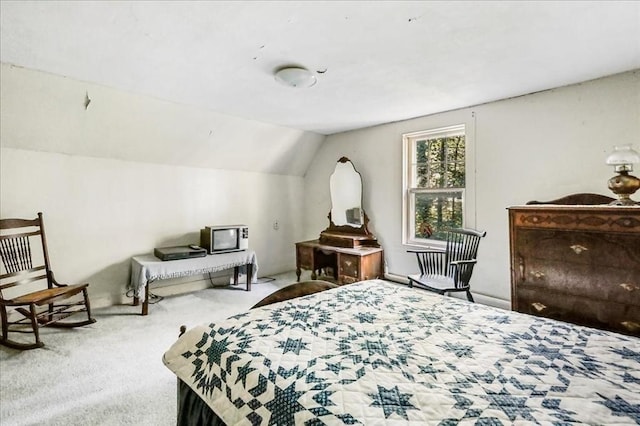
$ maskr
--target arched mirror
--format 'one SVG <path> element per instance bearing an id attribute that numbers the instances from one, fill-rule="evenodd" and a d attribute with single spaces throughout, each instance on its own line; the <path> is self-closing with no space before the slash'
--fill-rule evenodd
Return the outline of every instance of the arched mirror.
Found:
<path id="1" fill-rule="evenodd" d="M 353 247 L 361 245 L 377 246 L 376 238 L 368 231 L 368 218 L 362 206 L 362 196 L 363 184 L 361 176 L 348 158 L 342 157 L 337 162 L 334 171 L 330 177 L 329 181 L 331 200 L 331 209 L 328 217 L 330 222 L 329 227 L 321 233 L 320 242 L 324 244 L 348 247 Z"/>
<path id="2" fill-rule="evenodd" d="M 333 173 L 330 178 L 331 210 L 331 219 L 334 225 L 339 226 L 349 226 L 357 228 L 361 227 L 364 223 L 364 216 L 362 208 L 362 183 L 361 176 L 355 169 L 352 163 L 346 157 L 342 157 L 336 165 Z"/>

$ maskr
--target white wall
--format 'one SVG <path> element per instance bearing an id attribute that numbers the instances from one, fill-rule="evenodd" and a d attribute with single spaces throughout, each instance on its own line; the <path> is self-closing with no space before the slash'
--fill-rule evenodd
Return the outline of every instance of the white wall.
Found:
<path id="1" fill-rule="evenodd" d="M 123 92 L 62 77 L 2 64 L 0 89 L 0 217 L 34 218 L 39 210 L 44 214 L 52 263 L 58 279 L 64 282 L 89 282 L 92 305 L 99 306 L 122 302 L 129 276 L 130 256 L 150 252 L 156 247 L 199 242 L 199 229 L 206 225 L 244 223 L 250 226 L 250 245 L 257 253 L 260 277 L 295 268 L 294 242 L 302 239 L 304 194 L 303 174 L 325 136 L 246 120 Z M 83 104 L 87 93 L 92 101 L 86 110 Z M 273 221 L 279 221 L 279 230 L 273 230 Z"/>
<path id="2" fill-rule="evenodd" d="M 475 147 L 476 227 L 489 232 L 481 246 L 479 263 L 472 281 L 474 292 L 504 300 L 510 299 L 507 207 L 535 199 L 550 199 L 576 192 L 593 192 L 610 195 L 605 182 L 614 173 L 603 161 L 615 143 L 634 143 L 640 149 L 640 71 L 632 72 L 522 97 L 331 136 L 323 144 L 324 136 L 241 119 L 115 90 L 49 74 L 2 64 L 0 87 L 0 217 L 34 217 L 38 211 L 44 211 L 54 268 L 61 281 L 91 283 L 92 303 L 97 306 L 121 301 L 129 275 L 130 256 L 151 251 L 153 247 L 197 242 L 197 232 L 203 225 L 244 222 L 251 227 L 251 247 L 257 251 L 262 276 L 295 268 L 293 242 L 316 237 L 328 225 L 329 179 L 338 158 L 348 156 L 364 179 L 364 207 L 371 220 L 370 227 L 382 243 L 389 272 L 404 275 L 415 271 L 415 261 L 401 244 L 401 134 L 465 122 L 475 129 L 471 139 Z M 83 106 L 86 93 L 92 101 L 87 109 Z M 279 221 L 279 230 L 272 230 L 273 221 Z"/>
<path id="3" fill-rule="evenodd" d="M 613 174 L 613 170 L 603 162 L 615 144 L 630 143 L 640 150 L 640 71 L 626 73 L 579 84 L 460 110 L 329 136 L 315 157 L 305 178 L 306 197 L 304 235 L 308 239 L 315 238 L 328 224 L 326 215 L 330 208 L 329 177 L 337 160 L 342 156 L 349 157 L 363 177 L 364 208 L 371 220 L 370 227 L 383 246 L 389 272 L 404 275 L 416 272 L 415 258 L 408 254 L 401 242 L 402 180 L 402 134 L 465 122 L 475 129 L 469 136 L 475 152 L 476 174 L 468 177 L 475 186 L 476 215 L 468 225 L 487 231 L 487 236 L 481 243 L 478 263 L 471 281 L 474 293 L 506 301 L 510 300 L 509 247 L 507 206 L 523 204 L 530 200 L 549 200 L 573 193 L 588 192 L 610 195 L 606 182 Z"/>

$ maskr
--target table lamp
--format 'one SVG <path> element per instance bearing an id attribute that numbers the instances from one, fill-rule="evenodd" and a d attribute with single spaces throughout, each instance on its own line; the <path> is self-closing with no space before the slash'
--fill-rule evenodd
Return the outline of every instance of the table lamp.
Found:
<path id="1" fill-rule="evenodd" d="M 640 188 L 640 179 L 630 174 L 633 170 L 633 163 L 640 163 L 640 155 L 636 151 L 632 149 L 631 145 L 614 146 L 614 151 L 606 158 L 606 163 L 614 166 L 614 170 L 619 174 L 608 180 L 608 187 L 612 192 L 618 196 L 618 199 L 610 204 L 614 205 L 631 206 L 640 204 L 632 200 L 630 196 Z"/>

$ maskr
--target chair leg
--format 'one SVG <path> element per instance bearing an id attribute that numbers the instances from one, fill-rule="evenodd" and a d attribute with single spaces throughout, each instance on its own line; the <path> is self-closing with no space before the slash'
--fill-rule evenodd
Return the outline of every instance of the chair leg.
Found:
<path id="1" fill-rule="evenodd" d="M 37 313 L 36 309 L 35 304 L 31 304 L 30 306 L 31 320 L 33 330 L 35 337 L 35 341 L 36 347 L 40 347 L 45 345 L 40 341 L 39 330 L 39 325 L 37 319 Z"/>
<path id="2" fill-rule="evenodd" d="M 88 321 L 90 321 L 90 323 L 94 323 L 97 321 L 91 317 L 91 312 L 90 303 L 88 295 L 88 289 L 84 287 L 83 292 L 84 301 L 87 313 Z M 248 281 L 252 278 L 248 277 Z"/>
<path id="3" fill-rule="evenodd" d="M 475 303 L 472 295 L 470 291 L 468 289 L 466 292 L 468 301 Z"/>
<path id="4" fill-rule="evenodd" d="M 54 305 L 53 303 L 49 303 L 48 306 L 48 311 L 49 313 L 47 317 L 46 318 L 46 322 L 49 322 L 53 320 Z"/>
<path id="5" fill-rule="evenodd" d="M 2 328 L 1 341 L 4 341 L 8 339 L 8 317 L 6 308 L 3 304 L 1 307 L 0 305 L 0 318 L 2 322 L 1 326 Z"/>

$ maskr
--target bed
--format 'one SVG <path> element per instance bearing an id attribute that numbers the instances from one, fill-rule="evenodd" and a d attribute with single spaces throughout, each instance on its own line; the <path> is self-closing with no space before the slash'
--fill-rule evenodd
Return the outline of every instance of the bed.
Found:
<path id="1" fill-rule="evenodd" d="M 640 339 L 513 312 L 439 295 L 382 280 L 368 280 L 253 309 L 220 322 L 194 327 L 182 335 L 164 354 L 163 362 L 179 379 L 178 424 L 275 425 L 298 425 L 496 424 L 530 423 L 551 424 L 640 424 Z"/>

